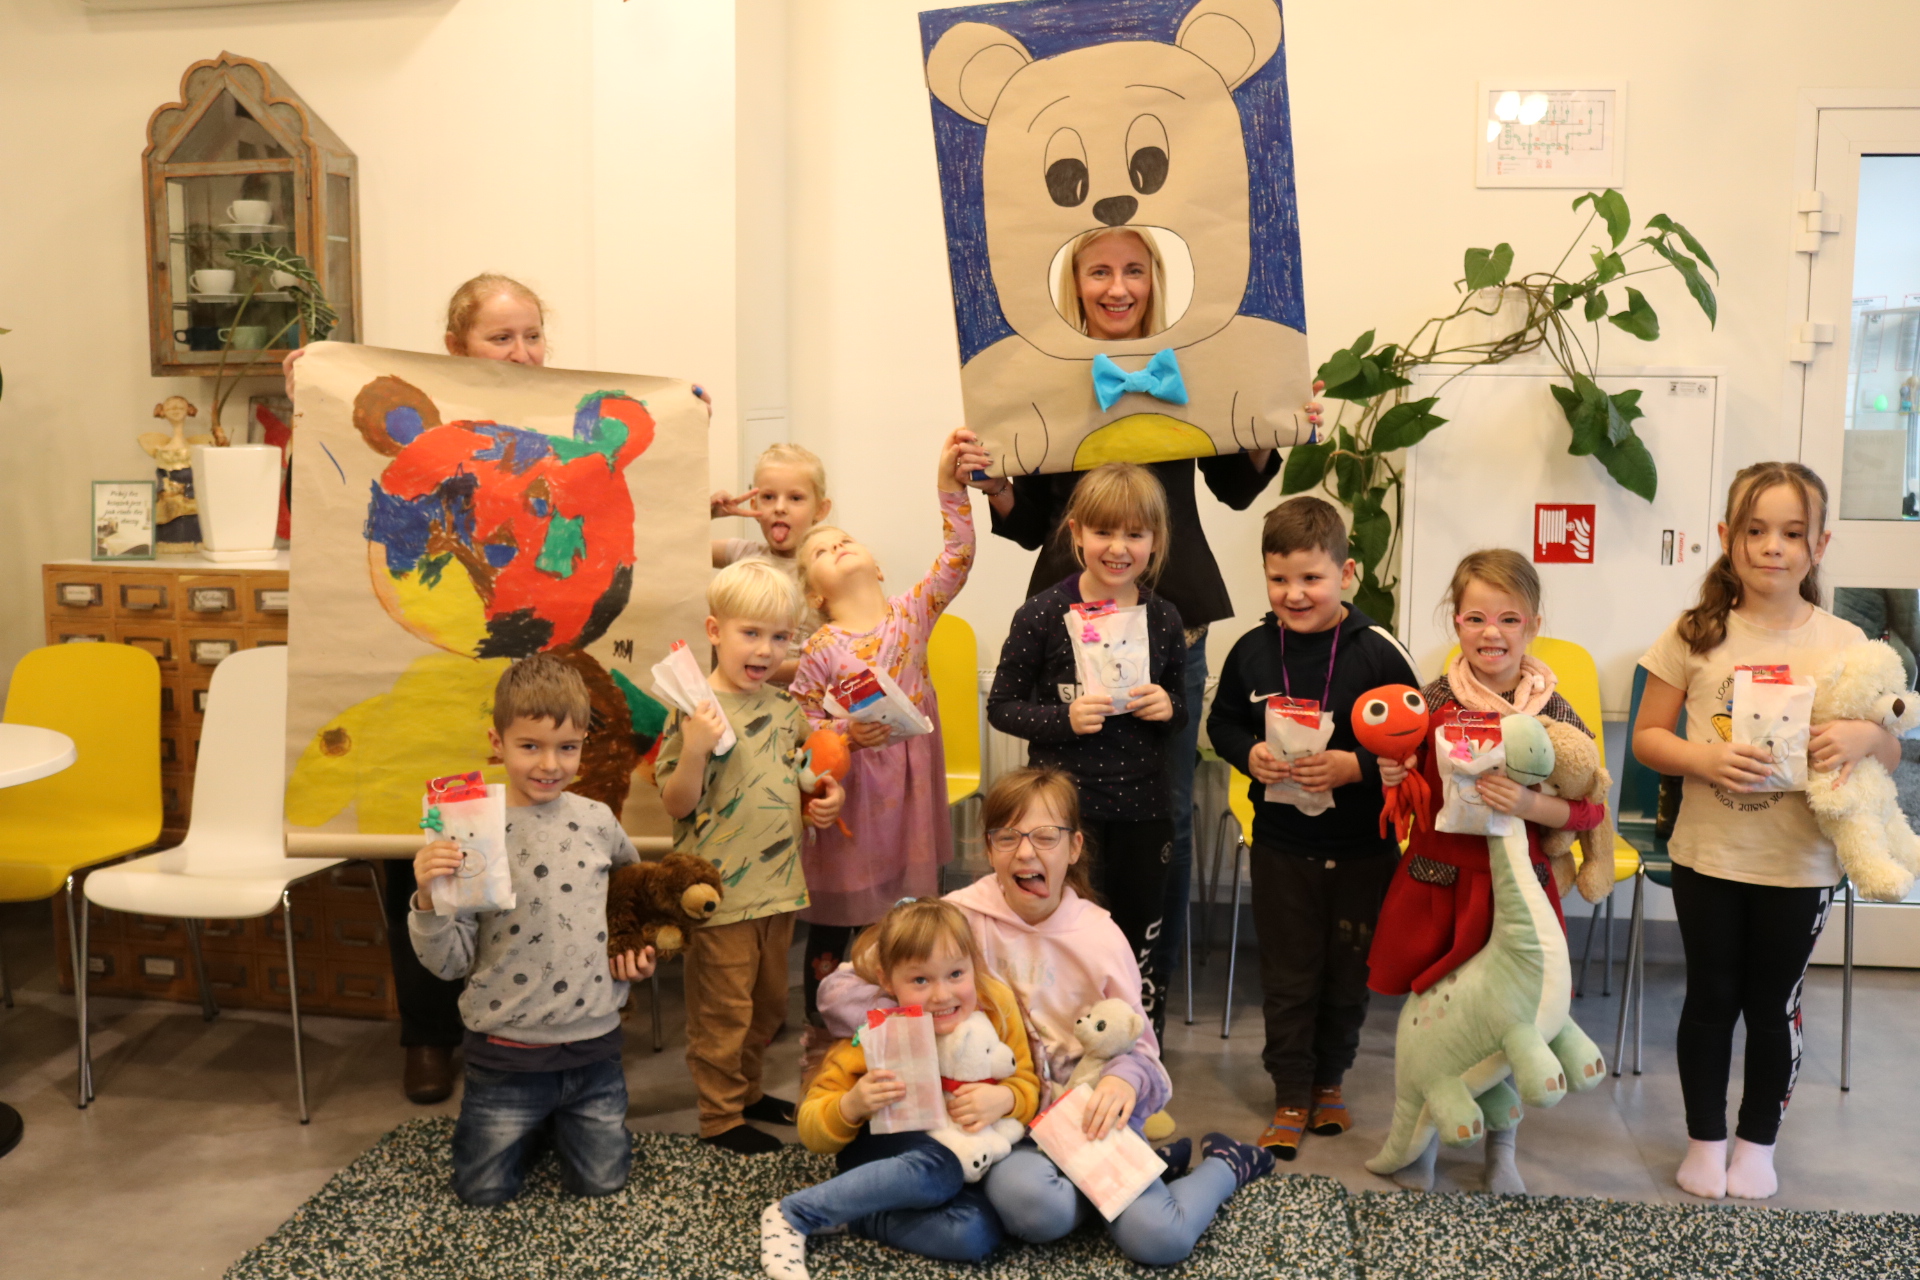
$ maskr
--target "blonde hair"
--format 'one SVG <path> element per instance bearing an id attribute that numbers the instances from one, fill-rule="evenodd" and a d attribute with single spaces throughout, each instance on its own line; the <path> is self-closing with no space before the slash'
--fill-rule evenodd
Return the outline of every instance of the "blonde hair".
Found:
<path id="1" fill-rule="evenodd" d="M 1829 497 L 1823 479 L 1799 462 L 1761 462 L 1740 470 L 1730 486 L 1727 503 L 1727 546 L 1703 578 L 1699 602 L 1681 615 L 1676 630 L 1694 654 L 1705 654 L 1725 640 L 1727 615 L 1740 603 L 1742 588 L 1732 560 L 1732 548 L 1741 542 L 1760 494 L 1782 484 L 1795 489 L 1807 514 L 1809 552 L 1825 530 Z M 1798 585 L 1801 598 L 1817 606 L 1822 599 L 1816 562 Z"/>
<path id="2" fill-rule="evenodd" d="M 1153 544 L 1146 567 L 1139 578 L 1150 586 L 1157 578 L 1167 556 L 1170 538 L 1170 514 L 1165 490 L 1156 476 L 1144 467 L 1130 462 L 1107 463 L 1090 471 L 1078 483 L 1069 502 L 1066 519 L 1082 530 L 1092 527 L 1151 533 Z M 1085 567 L 1078 543 L 1072 544 L 1075 561 Z M 1062 531 L 1071 539 L 1069 527 L 1063 520 Z"/>
<path id="3" fill-rule="evenodd" d="M 1081 816 L 1077 786 L 1072 777 L 1063 770 L 1042 766 L 1031 766 L 1005 772 L 997 779 L 984 798 L 981 817 L 982 831 L 1011 826 L 1033 805 L 1044 805 L 1060 816 L 1062 823 L 1077 834 L 1080 830 Z M 1067 866 L 1066 881 L 1081 897 L 1091 902 L 1099 902 L 1092 885 L 1091 864 L 1094 851 L 1083 845 L 1080 857 Z"/>
<path id="4" fill-rule="evenodd" d="M 1147 228 L 1128 226 L 1098 228 L 1084 233 L 1073 242 L 1071 248 L 1061 259 L 1058 285 L 1063 317 L 1082 334 L 1090 333 L 1078 279 L 1078 260 L 1085 251 L 1101 240 L 1121 235 L 1131 235 L 1140 239 L 1152 264 L 1152 289 L 1141 337 L 1154 334 L 1166 329 L 1165 302 L 1166 283 L 1164 264 L 1152 234 Z"/>
<path id="5" fill-rule="evenodd" d="M 977 977 L 987 973 L 985 961 L 973 934 L 966 914 L 958 907 L 936 898 L 923 897 L 897 903 L 879 921 L 862 932 L 849 950 L 849 958 L 860 976 L 876 984 L 901 964 L 930 959 L 944 940 L 969 960 Z"/>
<path id="6" fill-rule="evenodd" d="M 582 675 L 551 654 L 539 653 L 513 662 L 500 677 L 495 686 L 492 716 L 495 731 L 503 735 L 517 719 L 550 720 L 557 728 L 570 724 L 584 734 L 590 726 L 591 707 L 588 690 Z"/>
<path id="7" fill-rule="evenodd" d="M 1477 581 L 1512 595 L 1525 603 L 1531 618 L 1542 614 L 1542 590 L 1538 573 L 1525 557 L 1511 549 L 1496 548 L 1474 551 L 1463 557 L 1456 567 L 1439 607 L 1445 617 L 1457 614 L 1464 591 L 1470 583 Z"/>
<path id="8" fill-rule="evenodd" d="M 528 287 L 513 279 L 497 273 L 483 272 L 459 285 L 449 300 L 447 314 L 446 335 L 464 349 L 468 333 L 473 326 L 477 312 L 490 299 L 500 293 L 507 293 L 531 304 L 540 313 L 541 323 L 545 324 L 545 306 L 541 299 Z"/>
<path id="9" fill-rule="evenodd" d="M 739 619 L 775 623 L 788 627 L 797 626 L 802 610 L 799 592 L 792 576 L 766 559 L 751 557 L 731 564 L 716 573 L 707 590 L 708 611 L 717 620 Z"/>
<path id="10" fill-rule="evenodd" d="M 761 469 L 768 465 L 788 467 L 802 472 L 807 476 L 813 488 L 816 501 L 824 501 L 828 498 L 826 476 L 823 462 L 816 454 L 802 446 L 788 442 L 777 442 L 766 447 L 755 460 L 753 474 L 756 484 Z"/>

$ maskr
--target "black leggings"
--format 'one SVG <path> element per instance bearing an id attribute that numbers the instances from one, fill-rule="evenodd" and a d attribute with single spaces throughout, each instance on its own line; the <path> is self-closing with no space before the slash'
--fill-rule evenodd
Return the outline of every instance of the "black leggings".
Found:
<path id="1" fill-rule="evenodd" d="M 1143 1007 L 1158 1033 L 1164 1026 L 1164 1003 L 1160 978 L 1152 958 L 1163 924 L 1166 879 L 1172 852 L 1173 821 L 1169 818 L 1143 821 L 1087 820 L 1082 825 L 1092 859 L 1093 884 L 1103 904 L 1132 947 L 1141 972 Z"/>
<path id="2" fill-rule="evenodd" d="M 1672 892 L 1687 963 L 1687 990 L 1677 1034 L 1677 1056 L 1689 1137 L 1701 1141 L 1725 1141 L 1727 1096 L 1735 1021 L 1744 1018 L 1746 1026 L 1744 1086 L 1735 1136 L 1756 1144 L 1773 1145 L 1798 1073 L 1802 1051 L 1801 997 L 1810 954 L 1829 914 L 1831 888 L 1783 888 L 1724 880 L 1675 864 L 1672 877 Z"/>
<path id="3" fill-rule="evenodd" d="M 405 1047 L 425 1046 L 454 1047 L 462 1043 L 465 1032 L 457 1002 L 466 985 L 464 979 L 444 981 L 426 969 L 413 950 L 407 922 L 417 884 L 411 859 L 386 860 L 384 900 L 387 918 L 389 951 L 401 1024 L 401 1044 Z"/>

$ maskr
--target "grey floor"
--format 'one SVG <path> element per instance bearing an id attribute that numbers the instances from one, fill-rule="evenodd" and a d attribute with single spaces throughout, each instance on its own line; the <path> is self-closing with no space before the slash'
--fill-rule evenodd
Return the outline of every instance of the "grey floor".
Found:
<path id="1" fill-rule="evenodd" d="M 272 1230 L 334 1173 L 396 1124 L 425 1110 L 455 1115 L 458 1099 L 428 1110 L 408 1104 L 399 1090 L 398 1025 L 319 1017 L 306 1019 L 312 1125 L 297 1124 L 287 1018 L 266 1013 L 227 1012 L 209 1026 L 194 1006 L 113 999 L 95 1000 L 96 1103 L 76 1110 L 72 1002 L 55 989 L 48 908 L 29 904 L 0 907 L 0 934 L 16 983 L 16 1006 L 0 1013 L 0 1098 L 22 1111 L 28 1128 L 22 1145 L 0 1162 L 0 1275 L 10 1280 L 215 1276 Z M 1808 981 L 1806 1063 L 1781 1141 L 1782 1208 L 1920 1211 L 1920 1108 L 1913 1104 L 1912 1064 L 1920 1061 L 1920 1022 L 1912 1017 L 1920 972 L 1863 969 L 1857 977 L 1853 1091 L 1839 1092 L 1839 971 L 1817 968 Z M 1519 1141 L 1521 1169 L 1534 1193 L 1686 1201 L 1671 1179 L 1686 1144 L 1671 1044 L 1682 979 L 1677 967 L 1650 971 L 1645 1071 L 1529 1115 Z M 1262 1040 L 1250 949 L 1242 952 L 1233 1036 L 1220 1038 L 1224 953 L 1198 971 L 1196 1022 L 1187 1027 L 1178 994 L 1166 1049 L 1181 1131 L 1194 1135 L 1217 1128 L 1250 1140 L 1262 1129 L 1272 1100 L 1258 1059 Z M 1375 1005 L 1347 1091 L 1359 1128 L 1337 1139 L 1310 1138 L 1288 1171 L 1331 1174 L 1353 1189 L 1391 1189 L 1361 1166 L 1380 1144 L 1391 1104 L 1393 1001 Z M 644 995 L 631 1017 L 626 1062 L 634 1129 L 694 1130 L 694 1094 L 686 1073 L 677 970 L 670 972 L 664 1009 L 667 1051 L 651 1052 Z M 1481 1189 L 1478 1148 L 1441 1154 L 1440 1190 Z M 1589 1033 L 1610 1050 L 1616 1001 L 1602 998 L 1595 990 L 1575 1007 Z M 789 1032 L 772 1052 L 769 1089 L 790 1097 L 797 1084 L 797 1042 Z"/>

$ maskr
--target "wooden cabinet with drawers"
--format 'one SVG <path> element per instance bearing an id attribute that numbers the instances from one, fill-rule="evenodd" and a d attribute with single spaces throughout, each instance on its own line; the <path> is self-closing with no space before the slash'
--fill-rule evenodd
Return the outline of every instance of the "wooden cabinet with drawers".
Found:
<path id="1" fill-rule="evenodd" d="M 161 669 L 162 846 L 180 843 L 188 824 L 207 694 L 217 663 L 240 649 L 287 643 L 288 569 L 284 551 L 275 561 L 243 566 L 216 564 L 195 555 L 135 564 L 64 561 L 42 567 L 47 643 L 130 643 L 153 653 Z M 397 1017 L 382 914 L 368 865 L 346 863 L 295 887 L 295 948 L 304 1010 L 378 1018 Z M 114 912 L 90 906 L 89 990 L 99 994 L 198 1001 L 184 924 L 176 920 Z M 206 922 L 201 935 L 209 982 L 223 1007 L 288 1008 L 283 919 L 278 912 L 259 920 Z M 63 902 L 56 898 L 54 912 L 62 989 L 73 989 Z"/>

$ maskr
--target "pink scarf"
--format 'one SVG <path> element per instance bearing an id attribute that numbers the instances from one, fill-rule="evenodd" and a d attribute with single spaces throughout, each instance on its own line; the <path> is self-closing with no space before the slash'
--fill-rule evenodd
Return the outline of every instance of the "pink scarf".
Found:
<path id="1" fill-rule="evenodd" d="M 1557 678 L 1551 669 L 1530 654 L 1522 657 L 1520 681 L 1511 695 L 1501 695 L 1485 687 L 1461 653 L 1449 666 L 1447 677 L 1454 699 L 1469 710 L 1494 712 L 1504 715 L 1516 713 L 1534 715 L 1542 710 L 1555 691 Z"/>

